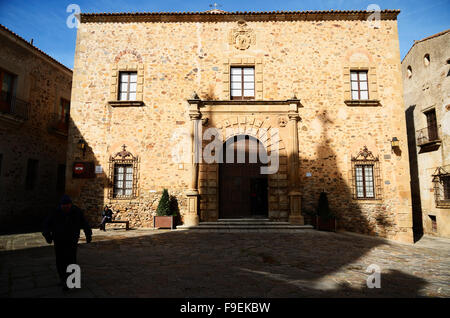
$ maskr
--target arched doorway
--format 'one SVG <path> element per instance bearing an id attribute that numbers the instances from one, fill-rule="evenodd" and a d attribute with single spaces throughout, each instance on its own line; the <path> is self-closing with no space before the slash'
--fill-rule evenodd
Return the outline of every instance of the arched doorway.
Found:
<path id="1" fill-rule="evenodd" d="M 247 218 L 268 217 L 268 174 L 261 174 L 261 167 L 267 163 L 267 156 L 265 148 L 259 140 L 253 137 L 246 135 L 239 135 L 230 138 L 225 142 L 222 151 L 223 157 L 223 163 L 219 164 L 219 218 L 227 219 L 232 218 Z"/>

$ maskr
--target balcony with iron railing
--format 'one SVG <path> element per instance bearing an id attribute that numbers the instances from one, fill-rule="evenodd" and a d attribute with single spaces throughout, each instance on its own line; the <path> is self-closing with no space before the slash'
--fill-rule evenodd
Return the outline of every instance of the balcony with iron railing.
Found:
<path id="1" fill-rule="evenodd" d="M 20 99 L 7 92 L 2 91 L 0 97 L 0 122 L 5 126 L 11 126 L 15 127 L 19 126 L 24 123 L 28 119 L 29 115 L 30 103 Z"/>
<path id="2" fill-rule="evenodd" d="M 441 144 L 441 140 L 439 137 L 438 130 L 437 126 L 430 126 L 416 131 L 417 142 L 417 146 L 423 148 L 439 148 L 440 144 Z"/>
<path id="3" fill-rule="evenodd" d="M 69 116 L 61 116 L 61 114 L 56 113 L 52 113 L 51 115 L 50 113 L 50 118 L 48 128 L 49 132 L 66 137 L 68 136 Z"/>

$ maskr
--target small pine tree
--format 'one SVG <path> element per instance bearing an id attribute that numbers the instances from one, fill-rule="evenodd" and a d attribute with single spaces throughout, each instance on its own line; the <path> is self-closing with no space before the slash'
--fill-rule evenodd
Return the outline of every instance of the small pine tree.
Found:
<path id="1" fill-rule="evenodd" d="M 169 194 L 167 189 L 164 189 L 157 208 L 157 216 L 169 216 L 171 215 L 170 206 L 170 201 Z"/>
<path id="2" fill-rule="evenodd" d="M 320 194 L 317 211 L 317 215 L 324 218 L 333 218 L 334 216 L 330 209 L 326 192 L 321 192 Z"/>
<path id="3" fill-rule="evenodd" d="M 178 201 L 176 197 L 172 195 L 170 195 L 169 203 L 171 214 L 171 215 L 176 216 L 178 216 L 179 212 Z"/>

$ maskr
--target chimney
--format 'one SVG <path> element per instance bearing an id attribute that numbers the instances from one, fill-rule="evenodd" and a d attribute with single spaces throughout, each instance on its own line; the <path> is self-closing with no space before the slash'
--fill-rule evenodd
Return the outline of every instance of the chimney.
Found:
<path id="1" fill-rule="evenodd" d="M 33 37 L 30 42 L 31 45 L 33 45 Z"/>

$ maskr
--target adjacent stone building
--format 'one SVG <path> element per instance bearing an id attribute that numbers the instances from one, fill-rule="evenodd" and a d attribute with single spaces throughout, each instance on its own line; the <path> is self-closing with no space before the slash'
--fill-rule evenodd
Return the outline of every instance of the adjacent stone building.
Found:
<path id="1" fill-rule="evenodd" d="M 67 190 L 94 221 L 98 221 L 103 204 L 112 205 L 118 219 L 129 220 L 133 226 L 150 227 L 162 189 L 167 188 L 177 199 L 183 222 L 188 226 L 221 218 L 260 217 L 300 224 L 311 222 L 321 191 L 326 192 L 340 229 L 412 242 L 411 200 L 406 128 L 403 110 L 402 82 L 396 10 L 385 10 L 379 14 L 363 11 L 253 12 L 229 12 L 213 10 L 208 12 L 164 13 L 102 13 L 82 14 L 77 36 L 72 94 L 71 124 L 69 129 Z M 235 153 L 238 148 L 246 154 L 245 162 L 231 163 L 204 160 L 205 154 Z M 256 162 L 250 163 L 248 159 L 259 148 L 262 154 Z M 261 173 L 260 167 L 270 165 L 278 168 L 268 174 Z M 271 157 L 268 164 L 263 157 Z"/>
<path id="2" fill-rule="evenodd" d="M 446 237 L 450 237 L 450 29 L 416 42 L 402 61 L 402 69 L 404 85 L 404 96 L 408 129 L 408 140 L 411 165 L 411 187 L 413 200 L 414 222 L 414 230 L 419 235 L 423 233 Z"/>
<path id="3" fill-rule="evenodd" d="M 64 194 L 67 144 L 67 136 L 72 78 L 72 71 L 5 27 L 0 25 L 0 88 L 1 93 L 0 104 L 0 231 L 11 231 L 29 229 L 40 229 L 42 219 L 57 203 L 59 196 Z"/>

